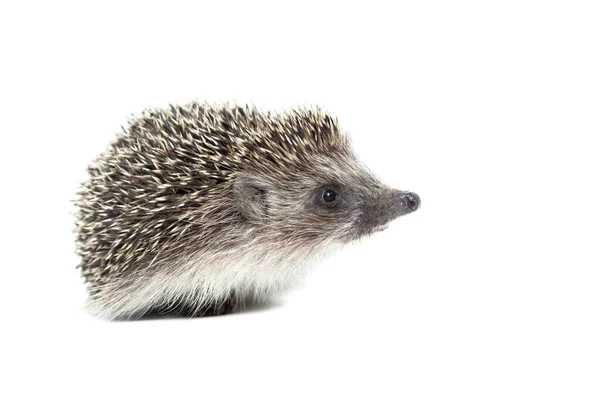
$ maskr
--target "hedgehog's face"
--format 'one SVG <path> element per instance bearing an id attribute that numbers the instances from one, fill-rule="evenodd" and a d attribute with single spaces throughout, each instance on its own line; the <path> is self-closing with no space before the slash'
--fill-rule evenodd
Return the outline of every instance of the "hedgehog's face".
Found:
<path id="1" fill-rule="evenodd" d="M 300 244 L 311 247 L 324 243 L 346 243 L 386 228 L 389 222 L 401 216 L 417 210 L 420 205 L 420 198 L 414 193 L 392 189 L 383 184 L 366 169 L 353 155 L 344 154 L 339 157 L 332 155 L 320 155 L 312 160 L 310 170 L 298 170 L 288 175 L 278 174 L 276 179 L 260 174 L 244 174 L 237 177 L 234 185 L 235 197 L 239 208 L 246 221 L 254 227 L 263 226 L 266 233 L 281 243 Z"/>
<path id="2" fill-rule="evenodd" d="M 348 242 L 386 229 L 391 221 L 403 215 L 416 211 L 420 205 L 420 198 L 414 193 L 392 189 L 374 181 L 370 186 L 346 186 L 342 184 L 331 184 L 319 189 L 315 201 L 316 207 L 322 209 L 315 212 L 324 221 L 328 221 L 328 225 L 335 229 L 335 232 L 328 232 L 342 242 Z"/>

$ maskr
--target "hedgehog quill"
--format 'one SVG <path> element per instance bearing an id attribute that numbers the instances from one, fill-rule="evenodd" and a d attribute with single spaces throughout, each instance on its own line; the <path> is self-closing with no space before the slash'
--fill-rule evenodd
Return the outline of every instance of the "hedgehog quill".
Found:
<path id="1" fill-rule="evenodd" d="M 131 119 L 109 148 L 88 168 L 89 178 L 82 186 L 77 198 L 77 252 L 82 260 L 79 267 L 89 292 L 88 308 L 98 316 L 109 319 L 136 319 L 152 313 L 172 313 L 189 316 L 225 314 L 245 304 L 266 301 L 292 285 L 305 273 L 307 267 L 337 247 L 386 228 L 389 221 L 419 209 L 420 199 L 415 193 L 393 189 L 384 184 L 361 163 L 352 149 L 349 137 L 340 130 L 337 120 L 318 108 L 292 110 L 280 113 L 261 112 L 254 106 L 192 104 L 149 110 Z"/>

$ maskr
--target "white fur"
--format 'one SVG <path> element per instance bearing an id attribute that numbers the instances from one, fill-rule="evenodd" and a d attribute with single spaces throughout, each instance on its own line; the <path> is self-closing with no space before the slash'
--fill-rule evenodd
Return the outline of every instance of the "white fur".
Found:
<path id="1" fill-rule="evenodd" d="M 315 251 L 286 254 L 284 250 L 273 251 L 266 255 L 256 255 L 251 246 L 236 250 L 236 254 L 221 253 L 217 255 L 198 254 L 184 260 L 180 260 L 171 265 L 158 268 L 154 276 L 141 275 L 130 280 L 130 284 L 124 287 L 103 287 L 100 296 L 91 297 L 87 305 L 92 313 L 106 319 L 120 319 L 140 316 L 157 305 L 163 305 L 182 300 L 200 309 L 205 305 L 222 303 L 233 291 L 240 301 L 249 299 L 253 302 L 262 302 L 295 285 L 304 277 L 306 271 L 320 259 L 340 246 L 328 243 Z"/>

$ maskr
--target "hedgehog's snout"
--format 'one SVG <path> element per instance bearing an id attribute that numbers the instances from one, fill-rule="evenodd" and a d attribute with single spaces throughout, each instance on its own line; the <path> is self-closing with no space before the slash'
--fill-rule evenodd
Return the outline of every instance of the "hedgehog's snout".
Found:
<path id="1" fill-rule="evenodd" d="M 421 203 L 420 198 L 416 193 L 410 192 L 405 192 L 399 196 L 400 208 L 409 210 L 409 212 L 414 212 L 419 208 Z"/>
<path id="2" fill-rule="evenodd" d="M 359 232 L 359 236 L 372 233 L 383 230 L 387 227 L 390 222 L 402 216 L 416 211 L 420 206 L 421 202 L 420 198 L 416 193 L 387 188 L 385 188 L 376 195 L 371 197 L 363 204 L 362 213 L 357 225 Z"/>
<path id="3" fill-rule="evenodd" d="M 413 192 L 396 190 L 392 190 L 392 200 L 393 208 L 391 219 L 394 219 L 399 217 L 413 212 L 419 209 L 421 202 L 420 198 L 417 194 Z"/>

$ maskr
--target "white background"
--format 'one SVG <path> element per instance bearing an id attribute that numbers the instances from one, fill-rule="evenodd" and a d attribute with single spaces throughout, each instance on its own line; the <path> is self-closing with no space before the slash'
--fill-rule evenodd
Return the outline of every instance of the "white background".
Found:
<path id="1" fill-rule="evenodd" d="M 145 2 L 134 3 L 3 2 L 0 8 L 1 261 L 0 397 L 4 399 L 234 398 L 241 399 L 596 399 L 600 398 L 600 179 L 600 14 L 596 1 L 471 1 L 337 2 L 163 2 Z M 304 286 L 268 310 L 215 318 L 110 323 L 95 319 L 84 312 L 85 291 L 76 268 L 73 240 L 72 198 L 89 162 L 105 148 L 128 116 L 145 108 L 195 100 L 235 100 L 271 110 L 317 103 L 338 116 L 365 162 L 392 186 L 420 193 L 423 207 L 362 244 L 347 248 L 313 270 Z"/>

